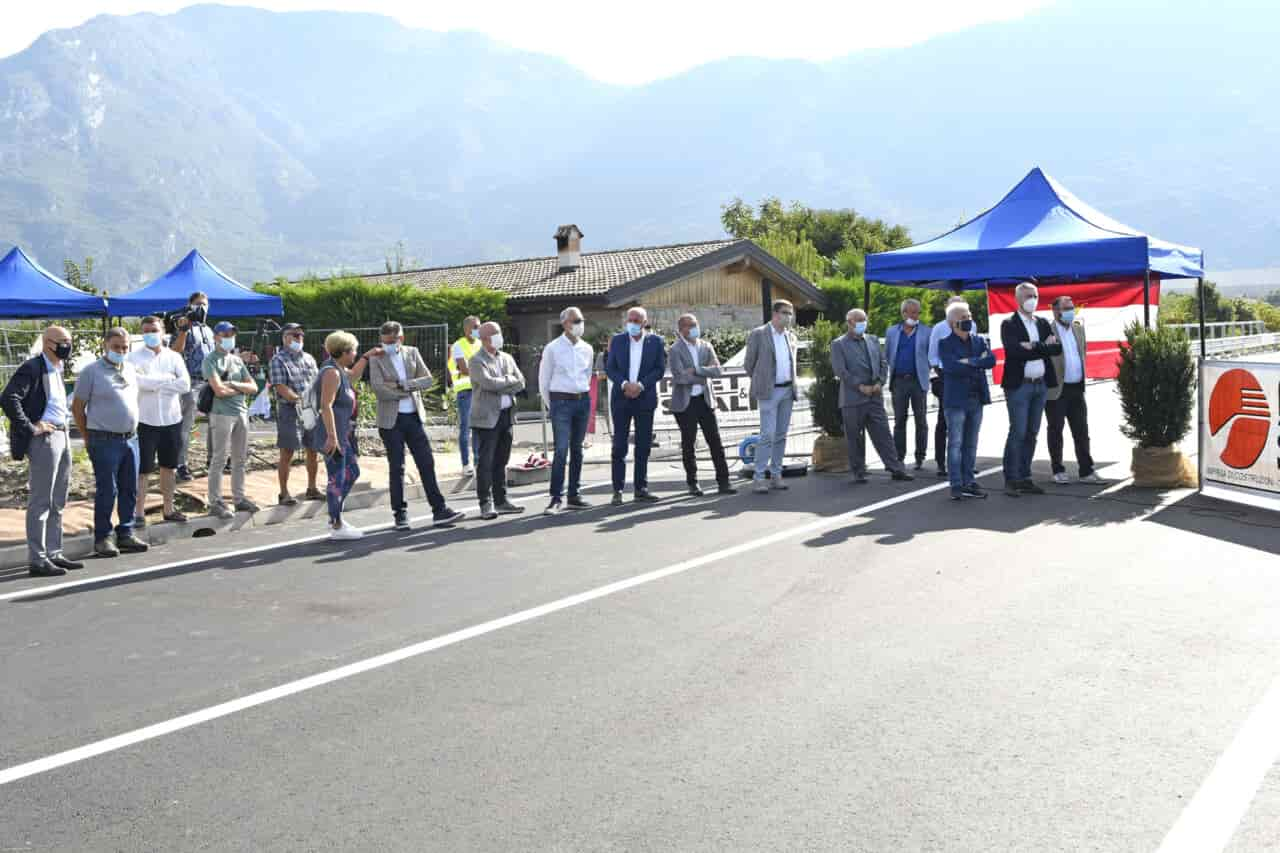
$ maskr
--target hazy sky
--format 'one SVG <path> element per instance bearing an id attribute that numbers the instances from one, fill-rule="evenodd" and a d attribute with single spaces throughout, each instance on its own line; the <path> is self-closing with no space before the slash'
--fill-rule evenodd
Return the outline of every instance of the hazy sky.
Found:
<path id="1" fill-rule="evenodd" d="M 601 80 L 618 83 L 640 83 L 667 76 L 714 59 L 738 55 L 827 59 L 865 48 L 901 46 L 983 22 L 1019 16 L 1051 0 L 796 0 L 786 3 L 751 0 L 649 0 L 618 3 L 613 0 L 562 4 L 509 0 L 457 2 L 410 0 L 260 0 L 250 3 L 222 0 L 226 4 L 249 5 L 277 10 L 330 9 L 376 12 L 393 16 L 408 26 L 438 30 L 475 29 L 513 46 L 563 58 Z M 129 14 L 142 11 L 168 13 L 192 4 L 166 0 L 24 0 L 7 5 L 0 34 L 0 57 L 21 51 L 46 30 L 75 26 L 98 14 Z"/>

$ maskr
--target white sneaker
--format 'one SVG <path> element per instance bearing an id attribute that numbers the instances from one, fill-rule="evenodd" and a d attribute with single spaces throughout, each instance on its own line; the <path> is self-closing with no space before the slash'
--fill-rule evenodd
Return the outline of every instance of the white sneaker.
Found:
<path id="1" fill-rule="evenodd" d="M 329 538 L 335 540 L 357 540 L 363 538 L 364 534 L 361 530 L 351 525 L 344 519 L 340 521 L 340 526 L 337 528 L 331 528 Z"/>
<path id="2" fill-rule="evenodd" d="M 753 492 L 757 494 L 767 494 L 770 490 L 769 484 L 765 480 L 761 479 L 760 480 L 756 480 L 753 486 Z"/>
<path id="3" fill-rule="evenodd" d="M 464 466 L 461 472 L 463 476 L 474 476 L 475 470 L 473 465 L 467 464 L 469 465 Z"/>
<path id="4" fill-rule="evenodd" d="M 1102 478 L 1095 472 L 1091 472 L 1090 474 L 1079 477 L 1079 482 L 1089 484 L 1103 484 L 1108 482 Z"/>
<path id="5" fill-rule="evenodd" d="M 1055 484 L 1064 485 L 1070 482 L 1068 475 L 1064 472 L 1058 472 L 1053 475 L 1053 481 Z"/>

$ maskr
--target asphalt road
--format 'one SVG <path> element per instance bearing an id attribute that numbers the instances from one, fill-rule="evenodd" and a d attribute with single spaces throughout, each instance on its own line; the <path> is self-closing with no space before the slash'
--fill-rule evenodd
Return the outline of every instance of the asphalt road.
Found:
<path id="1" fill-rule="evenodd" d="M 0 774 L 27 767 L 0 787 L 0 850 L 1157 850 L 1280 672 L 1277 517 L 1185 494 L 1144 492 L 1124 485 L 1056 487 L 1046 496 L 952 504 L 929 467 L 916 483 L 854 486 L 833 475 L 793 479 L 786 494 L 683 499 L 676 468 L 660 467 L 662 504 L 612 509 L 596 487 L 597 509 L 551 519 L 532 514 L 544 501 L 526 489 L 531 515 L 443 530 L 381 531 L 356 544 L 300 543 L 236 556 L 226 548 L 267 546 L 320 534 L 320 528 L 263 529 L 135 559 L 95 562 L 71 588 L 19 577 L 0 580 Z M 1229 850 L 1273 850 L 1280 835 L 1280 773 L 1272 769 L 1231 830 Z M 1097 458 L 1128 462 L 1110 387 L 1090 389 Z M 1005 420 L 1000 406 L 987 410 L 980 468 L 995 467 Z M 356 524 L 386 523 L 384 509 L 352 514 Z M 138 731 L 178 719 L 164 734 Z"/>

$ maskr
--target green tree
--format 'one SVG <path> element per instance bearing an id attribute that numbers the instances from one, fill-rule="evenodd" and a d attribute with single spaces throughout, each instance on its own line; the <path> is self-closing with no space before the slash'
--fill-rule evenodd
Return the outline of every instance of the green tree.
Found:
<path id="1" fill-rule="evenodd" d="M 1126 329 L 1127 346 L 1122 346 L 1117 383 L 1125 421 L 1121 428 L 1123 433 L 1143 447 L 1166 447 L 1177 444 L 1189 433 L 1195 395 L 1196 363 L 1184 336 L 1169 327 L 1145 328 L 1136 323 Z"/>
<path id="2" fill-rule="evenodd" d="M 94 261 L 91 256 L 85 258 L 83 263 L 79 264 L 69 259 L 64 261 L 64 279 L 75 288 L 95 295 L 100 292 L 93 284 Z"/>

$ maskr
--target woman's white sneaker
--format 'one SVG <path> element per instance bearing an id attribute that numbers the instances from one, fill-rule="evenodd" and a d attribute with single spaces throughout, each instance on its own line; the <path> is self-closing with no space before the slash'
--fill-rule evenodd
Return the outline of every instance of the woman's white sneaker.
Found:
<path id="1" fill-rule="evenodd" d="M 360 529 L 350 525 L 345 519 L 340 521 L 340 526 L 337 528 L 331 528 L 329 538 L 335 540 L 357 540 L 363 538 L 364 534 Z"/>

